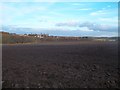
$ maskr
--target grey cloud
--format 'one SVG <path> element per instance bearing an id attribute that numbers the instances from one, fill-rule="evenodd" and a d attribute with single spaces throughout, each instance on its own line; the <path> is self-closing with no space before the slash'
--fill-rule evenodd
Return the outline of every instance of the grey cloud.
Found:
<path id="1" fill-rule="evenodd" d="M 99 24 L 90 22 L 86 22 L 82 23 L 78 22 L 74 23 L 76 22 L 72 23 L 70 22 L 71 23 L 67 22 L 65 23 L 57 23 L 56 26 L 61 26 L 59 27 L 66 26 L 79 27 L 79 28 L 84 27 L 86 27 L 91 30 L 96 31 L 102 31 L 115 32 L 117 31 L 117 27 L 106 25 Z"/>
<path id="2" fill-rule="evenodd" d="M 98 31 L 107 31 L 112 32 L 117 31 L 117 27 L 106 25 L 99 24 L 88 22 L 86 22 L 81 24 L 80 23 L 79 27 L 87 27 L 91 30 Z"/>
<path id="3" fill-rule="evenodd" d="M 63 23 L 57 23 L 56 26 L 68 26 L 75 27 L 79 25 L 78 22 L 65 22 Z"/>
<path id="4" fill-rule="evenodd" d="M 116 36 L 119 34 L 116 32 L 107 32 L 105 31 L 101 32 L 103 31 L 97 32 L 99 31 L 86 32 L 78 30 L 69 30 L 69 29 L 65 31 L 60 29 L 54 29 L 42 28 L 38 28 L 37 30 L 34 28 L 26 28 L 14 26 L 2 26 L 1 29 L 2 27 L 2 31 L 13 33 L 22 34 L 28 33 L 26 34 L 33 33 L 33 34 L 38 33 L 36 34 L 45 33 L 50 35 L 59 36 L 97 36 L 95 37 L 102 36 L 106 37 L 104 36 L 109 37 L 107 36 L 111 37 Z"/>

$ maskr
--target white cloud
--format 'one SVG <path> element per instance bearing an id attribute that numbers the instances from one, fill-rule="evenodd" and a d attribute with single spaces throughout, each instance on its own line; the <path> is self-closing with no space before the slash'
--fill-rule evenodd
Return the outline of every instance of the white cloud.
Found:
<path id="1" fill-rule="evenodd" d="M 56 2 L 60 2 L 60 0 L 43 0 L 45 1 L 41 0 L 8 0 L 10 1 L 6 0 L 1 0 L 1 2 L 52 2 L 52 3 Z"/>
<path id="2" fill-rule="evenodd" d="M 1 0 L 1 2 L 88 2 L 88 0 L 43 0 L 45 1 L 41 0 L 8 0 L 10 1 L 6 0 Z M 89 2 L 119 2 L 119 0 L 89 0 Z"/>
<path id="3" fill-rule="evenodd" d="M 91 17 L 92 16 L 104 15 L 107 14 L 104 10 L 100 10 L 95 12 L 90 13 Z"/>
<path id="4" fill-rule="evenodd" d="M 118 22 L 118 17 L 113 17 L 109 18 L 100 18 L 97 20 L 108 23 L 109 22 L 110 23 L 117 24 Z"/>
<path id="5" fill-rule="evenodd" d="M 102 10 L 105 10 L 107 8 L 102 8 Z"/>
<path id="6" fill-rule="evenodd" d="M 118 15 L 118 9 L 116 5 L 116 8 L 108 8 L 110 9 L 106 8 L 107 9 L 104 8 L 103 10 L 103 8 L 100 10 L 92 12 L 88 15 L 92 16 L 96 16 L 103 17 L 103 16 L 105 17 L 109 17 L 113 15 L 116 16 Z"/>
<path id="7" fill-rule="evenodd" d="M 14 5 L 10 6 L 12 5 L 6 3 L 2 3 L 1 7 L 0 5 L 2 18 L 3 20 L 2 19 L 3 24 L 13 24 L 11 23 L 15 20 L 16 21 L 18 21 L 14 19 L 19 19 L 23 17 L 23 18 L 27 16 L 27 15 L 30 16 L 32 17 L 30 18 L 34 17 L 35 14 L 33 13 L 38 13 L 36 12 L 40 11 L 38 12 L 43 11 L 45 12 L 47 9 L 49 5 L 48 3 L 46 6 L 41 5 L 43 6 L 36 5 L 38 6 L 29 6 L 25 3 L 19 3 L 17 4 L 22 6 L 20 7 L 15 7 Z M 12 4 L 14 4 L 13 2 Z"/>
<path id="8" fill-rule="evenodd" d="M 79 30 L 81 31 L 90 32 L 95 30 L 90 29 L 87 27 L 80 27 Z"/>
<path id="9" fill-rule="evenodd" d="M 47 12 L 50 14 L 54 16 L 60 17 L 64 17 L 65 15 L 65 14 L 57 12 L 49 11 L 51 12 Z"/>
<path id="10" fill-rule="evenodd" d="M 107 7 L 111 7 L 109 4 Z"/>
<path id="11" fill-rule="evenodd" d="M 87 10 L 92 10 L 92 8 L 81 8 L 76 10 L 84 10 L 82 11 Z"/>
<path id="12" fill-rule="evenodd" d="M 73 3 L 72 5 L 78 6 L 82 4 L 79 3 Z"/>
<path id="13" fill-rule="evenodd" d="M 43 0 L 45 1 L 41 0 L 34 0 L 34 2 L 53 2 L 53 3 L 58 1 L 60 0 Z"/>
<path id="14" fill-rule="evenodd" d="M 74 6 L 82 6 L 87 4 L 79 3 L 70 3 Z"/>
<path id="15" fill-rule="evenodd" d="M 8 0 L 10 1 L 6 0 L 1 0 L 1 2 L 22 2 L 22 0 Z"/>

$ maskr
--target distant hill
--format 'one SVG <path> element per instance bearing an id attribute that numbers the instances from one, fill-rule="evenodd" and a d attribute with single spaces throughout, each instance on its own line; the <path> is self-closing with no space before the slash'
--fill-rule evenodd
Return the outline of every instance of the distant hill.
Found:
<path id="1" fill-rule="evenodd" d="M 67 36 L 49 36 L 49 34 L 17 34 L 15 33 L 3 32 L 4 31 L 0 32 L 0 43 L 5 44 L 12 44 L 27 43 L 38 43 L 42 41 L 71 41 L 80 40 L 81 41 L 88 40 L 91 41 L 89 40 L 98 41 L 116 41 L 119 39 L 116 37 L 85 37 L 87 36 L 83 37 L 79 37 Z"/>
<path id="2" fill-rule="evenodd" d="M 23 36 L 18 35 L 14 33 L 2 32 L 0 32 L 1 35 L 2 33 L 2 42 L 3 44 L 16 43 L 24 43 L 35 42 L 36 40 L 36 38 L 35 37 Z"/>

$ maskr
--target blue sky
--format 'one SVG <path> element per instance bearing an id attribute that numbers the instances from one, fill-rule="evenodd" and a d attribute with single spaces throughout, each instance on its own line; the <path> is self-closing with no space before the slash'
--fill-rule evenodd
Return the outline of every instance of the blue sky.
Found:
<path id="1" fill-rule="evenodd" d="M 48 33 L 52 35 L 59 35 L 78 36 L 82 35 L 85 36 L 117 36 L 118 32 L 117 33 L 118 21 L 118 3 L 116 2 L 5 2 L 1 3 L 1 14 L 0 14 L 2 18 L 1 19 L 0 24 L 3 25 L 13 26 L 23 28 L 34 28 L 28 31 L 21 30 L 21 31 L 16 30 L 16 32 L 14 29 L 14 32 L 19 33 L 23 33 L 27 32 L 32 33 Z"/>

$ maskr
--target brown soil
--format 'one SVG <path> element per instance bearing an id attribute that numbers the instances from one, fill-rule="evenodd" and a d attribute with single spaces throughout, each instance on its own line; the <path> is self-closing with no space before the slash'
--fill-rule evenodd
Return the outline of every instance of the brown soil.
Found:
<path id="1" fill-rule="evenodd" d="M 82 41 L 82 42 L 66 42 L 53 43 L 55 42 L 49 43 L 38 44 L 14 45 L 3 45 L 2 48 L 2 71 L 3 75 L 2 76 L 3 80 L 2 82 L 3 88 L 118 88 L 118 54 L 117 50 L 118 50 L 116 42 L 101 42 L 85 41 L 87 42 Z"/>

